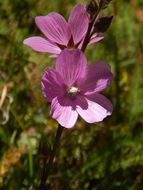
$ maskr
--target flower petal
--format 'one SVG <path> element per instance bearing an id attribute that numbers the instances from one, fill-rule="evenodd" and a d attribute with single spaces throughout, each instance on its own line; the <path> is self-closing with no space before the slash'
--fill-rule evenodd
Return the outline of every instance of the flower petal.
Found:
<path id="1" fill-rule="evenodd" d="M 40 52 L 47 52 L 51 53 L 58 54 L 61 52 L 61 49 L 55 44 L 51 42 L 50 41 L 43 38 L 42 37 L 34 36 L 35 37 L 31 37 L 24 40 L 24 44 L 30 47 L 34 50 Z"/>
<path id="2" fill-rule="evenodd" d="M 77 111 L 84 120 L 89 123 L 93 123 L 102 121 L 104 118 L 112 114 L 113 109 L 112 104 L 106 97 L 100 94 L 96 94 L 88 96 L 86 98 L 88 104 L 88 108 L 86 109 L 84 109 L 79 106 L 78 106 L 76 110 L 77 110 Z"/>
<path id="3" fill-rule="evenodd" d="M 42 86 L 43 94 L 48 101 L 51 102 L 53 99 L 54 98 L 61 95 L 64 95 L 65 91 L 65 89 L 62 79 L 58 73 L 52 69 L 51 68 L 47 68 L 45 71 L 45 73 L 42 78 L 41 84 Z"/>
<path id="4" fill-rule="evenodd" d="M 54 42 L 59 43 L 57 44 L 67 45 L 71 37 L 71 34 L 70 29 L 67 23 L 63 17 L 59 14 L 55 12 L 53 12 L 45 16 L 37 16 L 35 19 L 35 21 L 40 30 L 45 34 L 47 38 Z"/>
<path id="5" fill-rule="evenodd" d="M 101 33 L 98 34 L 94 37 L 92 37 L 89 43 L 88 44 L 88 45 L 99 42 L 100 41 L 104 38 L 104 35 Z M 78 46 L 78 49 L 81 49 L 84 41 L 84 37 Z"/>
<path id="6" fill-rule="evenodd" d="M 98 34 L 94 37 L 92 37 L 89 43 L 90 44 L 92 44 L 100 41 L 104 38 L 104 34 L 100 33 Z"/>
<path id="7" fill-rule="evenodd" d="M 69 86 L 70 87 L 72 85 L 77 85 L 77 84 L 81 79 L 85 77 L 86 73 L 86 71 L 87 61 L 85 56 L 84 53 L 77 49 L 71 50 L 66 49 L 62 51 L 62 52 L 58 57 L 56 63 L 56 71 L 62 76 L 65 81 L 65 84 Z"/>
<path id="8" fill-rule="evenodd" d="M 84 92 L 86 94 L 96 93 L 102 91 L 110 85 L 112 81 L 113 77 L 110 66 L 107 62 L 103 61 L 101 61 L 92 64 L 88 66 L 86 79 L 80 84 L 80 90 Z"/>
<path id="9" fill-rule="evenodd" d="M 61 96 L 63 97 L 57 97 L 52 100 L 51 108 L 51 112 L 50 114 L 52 118 L 57 120 L 59 124 L 66 128 L 72 128 L 75 124 L 77 120 L 78 116 L 78 113 L 73 109 L 71 100 L 67 97 L 65 96 Z"/>
<path id="10" fill-rule="evenodd" d="M 49 58 L 57 58 L 59 56 L 56 54 L 52 54 L 54 55 L 50 55 Z"/>
<path id="11" fill-rule="evenodd" d="M 87 14 L 85 6 L 84 6 L 80 4 L 79 4 L 75 6 L 72 10 L 68 21 L 72 34 L 75 45 L 76 44 L 80 42 L 86 33 L 87 32 L 89 20 Z"/>

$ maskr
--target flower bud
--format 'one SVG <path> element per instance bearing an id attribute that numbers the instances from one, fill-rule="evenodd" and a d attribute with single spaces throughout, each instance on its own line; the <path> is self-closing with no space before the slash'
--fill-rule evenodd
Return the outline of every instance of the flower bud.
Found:
<path id="1" fill-rule="evenodd" d="M 99 19 L 95 24 L 94 29 L 95 27 L 95 32 L 98 32 L 96 33 L 101 32 L 106 32 L 108 29 L 112 21 L 113 17 L 114 16 L 108 16 L 110 17 L 105 17 L 99 18 Z"/>
<path id="2" fill-rule="evenodd" d="M 97 12 L 99 8 L 99 4 L 100 0 L 91 0 L 87 6 L 87 12 L 92 16 Z"/>

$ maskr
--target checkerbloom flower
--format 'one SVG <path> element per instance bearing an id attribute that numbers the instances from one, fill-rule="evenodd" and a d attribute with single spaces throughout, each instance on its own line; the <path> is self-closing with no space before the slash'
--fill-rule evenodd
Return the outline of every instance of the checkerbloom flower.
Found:
<path id="1" fill-rule="evenodd" d="M 81 49 L 81 47 L 87 31 L 88 30 L 89 18 L 88 14 L 86 10 L 85 6 L 81 5 L 82 4 L 77 4 L 72 10 L 70 16 L 68 20 L 68 22 L 59 14 L 55 12 L 51 12 L 46 16 L 37 16 L 35 19 L 36 24 L 41 31 L 45 36 L 47 38 L 39 37 L 41 36 L 36 36 L 30 37 L 24 40 L 24 44 L 31 47 L 34 50 L 40 52 L 48 52 L 52 54 L 51 58 L 52 57 L 57 57 L 59 53 L 60 54 L 63 49 L 67 48 L 71 49 L 76 48 Z M 104 38 L 103 33 L 98 33 L 100 34 L 93 34 L 89 42 L 89 44 L 97 42 Z"/>
<path id="2" fill-rule="evenodd" d="M 90 65 L 87 65 L 87 61 L 84 53 L 77 49 L 76 50 L 72 50 L 65 49 L 58 57 L 56 61 L 56 71 L 51 68 L 47 68 L 42 78 L 42 87 L 43 93 L 47 101 L 51 102 L 51 110 L 50 115 L 51 113 L 52 118 L 56 119 L 60 125 L 66 128 L 70 128 L 74 126 L 76 122 L 79 114 L 87 123 L 93 123 L 102 121 L 107 116 L 111 115 L 113 109 L 112 104 L 106 97 L 101 94 L 102 91 L 108 87 L 111 83 L 113 78 L 110 67 L 105 61 L 96 62 Z"/>

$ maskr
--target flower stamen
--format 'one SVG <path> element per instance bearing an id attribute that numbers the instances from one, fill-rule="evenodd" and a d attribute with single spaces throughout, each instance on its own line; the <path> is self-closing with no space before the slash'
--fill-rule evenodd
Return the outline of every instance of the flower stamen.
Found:
<path id="1" fill-rule="evenodd" d="M 68 94 L 75 95 L 79 92 L 81 91 L 78 89 L 78 87 L 73 86 L 69 88 L 68 87 L 67 92 Z"/>

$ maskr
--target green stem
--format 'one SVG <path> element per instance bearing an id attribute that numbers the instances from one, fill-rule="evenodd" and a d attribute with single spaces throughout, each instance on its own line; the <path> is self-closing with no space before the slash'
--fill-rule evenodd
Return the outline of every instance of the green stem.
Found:
<path id="1" fill-rule="evenodd" d="M 114 49 L 114 53 L 115 69 L 115 96 L 116 100 L 115 105 L 116 121 L 116 122 L 120 121 L 120 95 L 119 97 L 120 91 L 120 84 L 119 86 L 120 78 L 120 69 L 118 52 L 119 50 L 118 51 L 117 37 L 115 40 Z M 114 4 L 114 11 L 115 19 L 117 18 L 118 14 L 118 2 L 119 1 L 115 0 L 113 6 Z"/>
<path id="2" fill-rule="evenodd" d="M 33 151 L 32 144 L 30 138 L 27 138 L 28 140 L 29 151 L 28 155 L 29 159 L 29 174 L 32 179 L 33 176 L 33 157 L 32 153 Z"/>
<path id="3" fill-rule="evenodd" d="M 26 135 L 27 137 L 29 150 L 28 152 L 29 166 L 29 173 L 30 177 L 33 177 L 33 164 L 32 149 L 32 144 L 30 138 L 27 136 L 25 128 L 24 124 L 21 122 L 21 120 L 15 110 L 11 107 L 10 106 L 10 110 L 15 119 L 19 125 L 20 127 Z"/>

